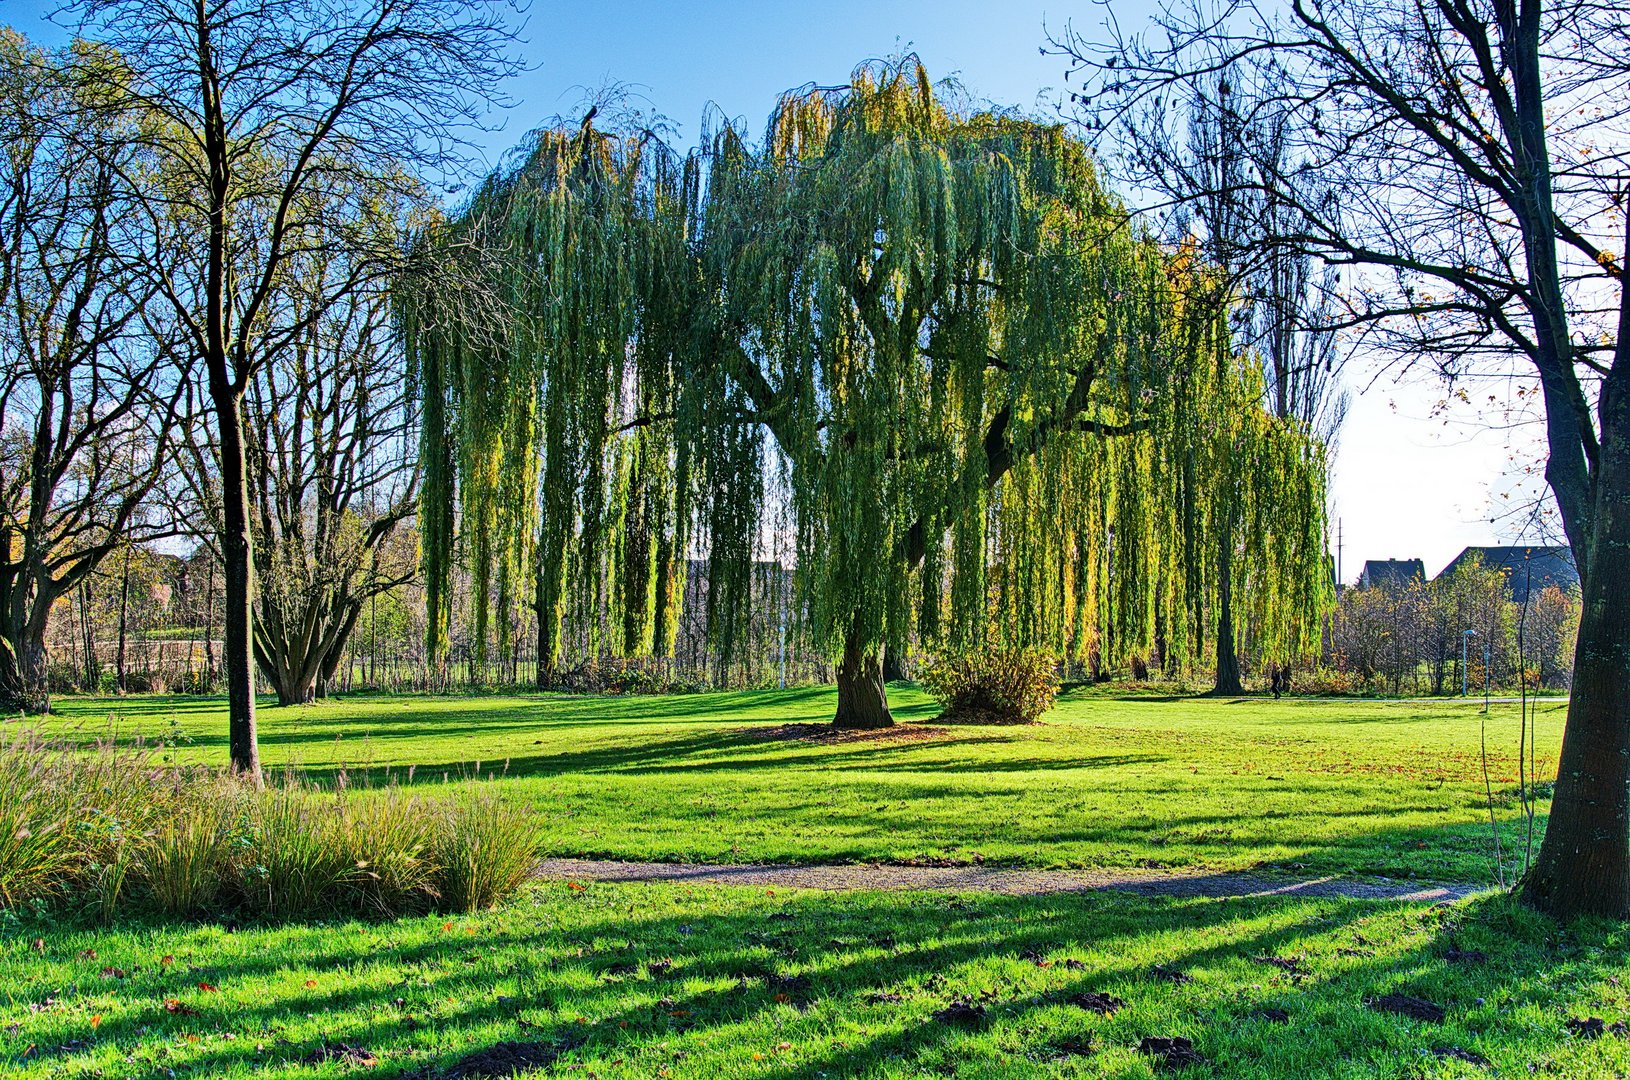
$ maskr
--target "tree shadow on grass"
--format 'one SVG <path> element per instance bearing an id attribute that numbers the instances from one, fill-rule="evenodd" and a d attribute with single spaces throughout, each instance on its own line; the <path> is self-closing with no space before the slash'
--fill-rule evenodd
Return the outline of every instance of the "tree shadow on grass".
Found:
<path id="1" fill-rule="evenodd" d="M 589 886 L 577 892 L 557 883 L 484 918 L 239 930 L 153 930 L 116 944 L 80 929 L 38 926 L 42 948 L 3 960 L 17 1030 L 0 1040 L 16 1068 L 88 1069 L 104 1058 L 184 1076 L 265 1075 L 310 1060 L 312 1076 L 341 1074 L 342 1064 L 316 1060 L 323 1045 L 350 1044 L 380 1058 L 376 1076 L 443 1076 L 470 1055 L 504 1042 L 541 1043 L 559 1052 L 553 1069 L 634 1075 L 708 1076 L 744 1068 L 785 1079 L 931 1073 L 1028 1076 L 1066 1070 L 1071 1053 L 1117 1075 L 1132 1066 L 1143 1036 L 1185 1034 L 1222 1076 L 1385 1073 L 1401 1061 L 1434 1076 L 1434 1050 L 1457 1046 L 1507 1066 L 1564 1041 L 1562 1024 L 1576 1010 L 1599 1008 L 1597 996 L 1629 959 L 1622 935 L 1602 926 L 1559 929 L 1496 898 L 1435 907 L 1308 899 L 1161 900 L 1106 894 L 1027 897 L 690 890 L 680 886 Z M 1430 999 L 1449 1010 L 1445 1024 L 1412 1023 L 1363 1008 L 1364 998 L 1396 991 Z M 120 1004 L 90 1030 L 78 1001 L 112 983 Z M 1124 999 L 1124 1011 L 1103 1017 L 1068 1003 L 1088 989 Z M 933 1016 L 955 999 L 975 1001 L 985 1015 L 966 1027 Z M 1149 977 L 1155 964 L 1191 977 L 1181 986 Z M 132 969 L 116 983 L 96 971 L 109 963 Z M 1283 1008 L 1292 1022 L 1279 1026 L 1258 1012 Z M 176 959 L 166 966 L 145 956 L 163 949 Z M 1295 973 L 1263 959 L 1294 960 Z"/>

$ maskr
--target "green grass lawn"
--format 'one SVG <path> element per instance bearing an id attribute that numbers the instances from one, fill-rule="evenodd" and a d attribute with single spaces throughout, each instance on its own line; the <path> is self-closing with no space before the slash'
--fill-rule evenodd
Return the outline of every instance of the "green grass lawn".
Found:
<path id="1" fill-rule="evenodd" d="M 1564 931 L 1495 897 L 1436 907 L 1333 900 L 1161 900 L 1106 893 L 1029 898 L 558 883 L 536 886 L 503 909 L 482 916 L 261 928 L 176 925 L 98 932 L 27 917 L 8 922 L 0 949 L 0 1062 L 11 1077 L 505 1076 L 523 1062 L 552 1077 L 1151 1077 L 1157 1060 L 1137 1049 L 1145 1037 L 1186 1037 L 1204 1061 L 1186 1076 L 1392 1078 L 1475 1076 L 1624 1077 L 1630 1070 L 1630 1041 L 1610 1029 L 1630 1008 L 1621 977 L 1630 958 L 1624 929 L 1582 923 Z M 1366 999 L 1404 993 L 1444 1008 L 1441 1020 L 1409 1019 L 1366 1007 Z M 1121 1008 L 1105 1016 L 1073 1000 L 1090 991 L 1120 999 Z M 1598 1017 L 1610 1030 L 1595 1040 L 1571 1033 L 1567 1022 Z M 960 1000 L 973 1006 L 959 1016 L 940 1013 Z M 1190 981 L 1168 982 L 1157 965 Z"/>
<path id="2" fill-rule="evenodd" d="M 1592 922 L 1560 927 L 1492 894 L 1441 906 L 1294 897 L 1224 900 L 1095 893 L 1027 897 L 559 882 L 533 885 L 504 908 L 476 916 L 260 925 L 138 923 L 98 929 L 66 908 L 0 913 L 0 1073 L 20 1077 L 406 1076 L 429 1080 L 512 1075 L 652 1078 L 1145 1077 L 1166 1073 L 1144 1039 L 1183 1037 L 1199 1057 L 1186 1075 L 1240 1077 L 1630 1076 L 1630 1040 L 1612 1026 L 1630 1015 L 1630 930 Z M 262 749 L 269 764 L 298 764 L 320 779 L 368 769 L 425 784 L 478 771 L 504 792 L 536 805 L 550 854 L 709 861 L 991 860 L 1032 866 L 1256 868 L 1481 882 L 1493 877 L 1477 705 L 1334 700 L 1234 701 L 1074 693 L 1041 726 L 914 730 L 909 737 L 832 743 L 773 737 L 786 724 L 824 721 L 834 705 L 830 690 L 659 698 L 357 696 L 315 707 L 262 710 Z M 163 739 L 166 756 L 224 762 L 225 714 L 220 701 L 134 697 L 65 699 L 49 730 L 76 739 Z M 1519 858 L 1523 831 L 1515 800 L 1517 708 L 1497 705 L 1488 723 L 1490 779 L 1508 858 Z M 1540 710 L 1540 775 L 1553 771 L 1564 706 L 1547 702 Z M 910 689 L 895 689 L 896 713 L 914 729 L 932 727 L 933 705 Z M 1368 1003 L 1401 994 L 1444 1010 L 1425 1019 L 1393 1015 Z"/>
<path id="3" fill-rule="evenodd" d="M 354 696 L 312 707 L 261 709 L 261 746 L 268 764 L 297 764 L 320 776 L 343 766 L 429 781 L 478 770 L 541 810 L 549 854 L 652 860 L 783 862 L 996 862 L 1045 867 L 1170 866 L 1488 882 L 1495 878 L 1480 743 L 1480 702 L 1400 703 L 1343 699 L 1221 700 L 1082 692 L 1065 696 L 1043 724 L 1025 727 L 954 727 L 928 738 L 830 743 L 765 737 L 779 725 L 828 719 L 835 701 L 830 689 L 670 697 L 459 696 Z M 51 729 L 80 738 L 184 735 L 176 753 L 195 760 L 226 760 L 224 703 L 187 697 L 65 698 Z M 1518 707 L 1496 704 L 1488 721 L 1489 768 L 1508 866 L 1520 864 L 1526 833 L 1516 804 Z M 1539 776 L 1552 777 L 1566 704 L 1550 700 L 1539 707 Z M 897 717 L 914 726 L 932 723 L 934 704 L 911 688 L 892 688 Z"/>

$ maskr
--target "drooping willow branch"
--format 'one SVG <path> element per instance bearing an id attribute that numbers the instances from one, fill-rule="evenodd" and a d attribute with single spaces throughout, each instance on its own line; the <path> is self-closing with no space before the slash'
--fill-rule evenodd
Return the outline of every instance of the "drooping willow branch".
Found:
<path id="1" fill-rule="evenodd" d="M 1139 232 L 1080 144 L 1060 127 L 1003 114 L 961 112 L 912 60 L 860 68 L 846 87 L 787 94 L 757 148 L 728 126 L 681 159 L 648 138 L 581 126 L 543 132 L 519 166 L 495 176 L 433 243 L 478 252 L 463 289 L 406 282 L 400 305 L 425 404 L 425 557 L 434 647 L 444 643 L 447 569 L 460 556 L 472 567 L 475 649 L 485 648 L 488 603 L 511 604 L 529 574 L 545 678 L 569 624 L 589 653 L 667 653 L 690 559 L 706 560 L 708 634 L 725 665 L 748 641 L 754 555 L 768 530 L 790 530 L 803 633 L 833 653 L 946 642 L 962 646 L 993 639 L 1047 645 L 1097 665 L 1156 649 L 1176 664 L 1201 660 L 1216 592 L 1215 537 L 1237 525 L 1241 627 L 1280 654 L 1309 648 L 1326 598 L 1323 453 L 1302 429 L 1264 414 L 1258 366 L 1231 351 L 1221 279 L 1189 246 L 1174 250 Z"/>

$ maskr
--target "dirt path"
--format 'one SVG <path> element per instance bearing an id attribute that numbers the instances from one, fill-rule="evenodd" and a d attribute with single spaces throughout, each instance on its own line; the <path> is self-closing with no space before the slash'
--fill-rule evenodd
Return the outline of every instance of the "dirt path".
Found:
<path id="1" fill-rule="evenodd" d="M 1296 879 L 1239 873 L 1169 870 L 1036 870 L 977 866 L 937 868 L 863 864 L 812 866 L 645 863 L 552 858 L 541 863 L 536 875 L 545 880 L 691 883 L 838 890 L 918 890 L 1032 895 L 1108 889 L 1145 895 L 1224 898 L 1264 896 L 1341 897 L 1372 900 L 1437 901 L 1459 899 L 1484 887 L 1464 884 L 1370 883 L 1327 877 Z"/>

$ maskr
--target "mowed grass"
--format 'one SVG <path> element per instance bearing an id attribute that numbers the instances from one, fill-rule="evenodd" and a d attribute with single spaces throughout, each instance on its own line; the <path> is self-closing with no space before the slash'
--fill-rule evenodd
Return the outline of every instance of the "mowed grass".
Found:
<path id="1" fill-rule="evenodd" d="M 785 724 L 824 722 L 835 705 L 831 689 L 663 697 L 506 696 L 353 696 L 311 707 L 261 709 L 261 747 L 268 764 L 301 766 L 319 778 L 345 767 L 421 782 L 477 772 L 540 809 L 548 855 L 713 862 L 1005 863 L 1041 867 L 1123 868 L 1153 866 L 1490 882 L 1496 877 L 1481 744 L 1484 735 L 1480 701 L 1416 703 L 1331 699 L 1200 699 L 1089 692 L 1066 695 L 1042 724 L 1023 727 L 954 727 L 907 738 L 826 743 L 772 736 Z M 49 728 L 77 740 L 181 737 L 175 753 L 195 760 L 224 761 L 227 724 L 222 701 L 181 697 L 65 698 Z M 1529 833 L 1517 800 L 1518 706 L 1495 703 L 1486 722 L 1488 777 L 1508 875 L 1520 868 Z M 1566 704 L 1552 699 L 1538 705 L 1538 776 L 1552 778 Z M 911 687 L 891 687 L 896 716 L 909 728 L 932 727 L 935 704 Z"/>
<path id="2" fill-rule="evenodd" d="M 553 882 L 485 916 L 280 927 L 165 926 L 96 932 L 27 917 L 7 925 L 0 949 L 0 1063 L 9 1077 L 108 1076 L 261 1077 L 410 1076 L 442 1080 L 536 1070 L 538 1075 L 648 1078 L 1153 1077 L 1160 1059 L 1137 1050 L 1146 1037 L 1185 1037 L 1202 1059 L 1185 1076 L 1382 1078 L 1479 1076 L 1620 1077 L 1630 1074 L 1630 1042 L 1611 1028 L 1630 1008 L 1621 977 L 1630 958 L 1624 928 L 1582 923 L 1562 930 L 1498 897 L 1434 906 L 1331 900 L 1174 900 L 1105 893 L 1027 898 Z M 1365 1004 L 1388 994 L 1405 994 L 1445 1009 L 1437 1021 L 1390 1015 Z M 1108 1016 L 1072 1000 L 1093 991 L 1121 1001 Z M 1568 1024 L 1603 1019 L 1608 1031 L 1591 1040 Z"/>

